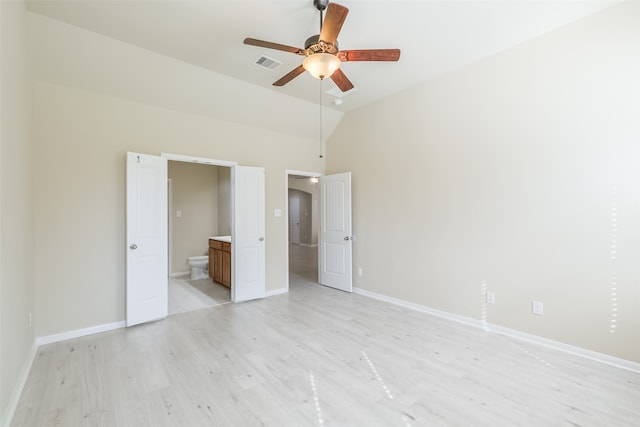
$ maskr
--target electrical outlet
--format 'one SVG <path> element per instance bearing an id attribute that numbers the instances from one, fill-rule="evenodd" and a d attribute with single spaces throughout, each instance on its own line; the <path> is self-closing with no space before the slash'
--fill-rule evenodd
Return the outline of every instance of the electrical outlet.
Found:
<path id="1" fill-rule="evenodd" d="M 486 302 L 490 304 L 494 304 L 495 302 L 495 294 L 492 292 L 487 292 L 486 295 Z"/>
<path id="2" fill-rule="evenodd" d="M 532 301 L 532 313 L 536 315 L 540 315 L 540 316 L 544 314 L 544 306 L 542 302 L 533 300 L 535 301 Z"/>
<path id="3" fill-rule="evenodd" d="M 357 273 L 359 277 L 362 277 L 363 275 L 363 269 L 359 267 L 357 270 Z"/>

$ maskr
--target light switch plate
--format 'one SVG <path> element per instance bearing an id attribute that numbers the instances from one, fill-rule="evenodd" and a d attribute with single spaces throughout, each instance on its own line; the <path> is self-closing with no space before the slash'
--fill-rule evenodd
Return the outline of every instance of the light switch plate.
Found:
<path id="1" fill-rule="evenodd" d="M 536 315 L 543 315 L 544 313 L 544 306 L 542 302 L 533 300 L 535 301 L 532 301 L 532 313 Z"/>
<path id="2" fill-rule="evenodd" d="M 486 295 L 486 302 L 490 304 L 494 304 L 495 302 L 495 294 L 492 292 L 487 292 Z"/>

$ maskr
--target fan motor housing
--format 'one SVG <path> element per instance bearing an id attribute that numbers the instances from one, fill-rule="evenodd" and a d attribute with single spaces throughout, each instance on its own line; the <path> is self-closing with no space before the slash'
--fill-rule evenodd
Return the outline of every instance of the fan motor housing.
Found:
<path id="1" fill-rule="evenodd" d="M 319 38 L 319 34 L 317 34 L 308 38 L 305 42 L 305 50 L 311 53 L 330 53 L 334 54 L 338 52 L 338 44 L 337 40 L 333 45 L 320 40 Z"/>

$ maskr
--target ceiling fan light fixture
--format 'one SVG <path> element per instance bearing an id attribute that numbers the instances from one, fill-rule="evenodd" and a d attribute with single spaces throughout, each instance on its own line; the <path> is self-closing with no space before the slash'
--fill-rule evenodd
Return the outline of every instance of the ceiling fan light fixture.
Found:
<path id="1" fill-rule="evenodd" d="M 306 57 L 302 64 L 305 70 L 307 71 L 316 78 L 322 80 L 331 76 L 336 70 L 340 68 L 341 61 L 336 55 L 328 53 L 321 53 L 323 52 L 310 55 Z"/>

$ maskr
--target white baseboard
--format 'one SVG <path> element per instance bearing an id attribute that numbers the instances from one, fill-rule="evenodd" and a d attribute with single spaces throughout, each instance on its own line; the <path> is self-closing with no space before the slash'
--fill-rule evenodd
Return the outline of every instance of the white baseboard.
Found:
<path id="1" fill-rule="evenodd" d="M 98 325 L 91 327 L 45 336 L 36 338 L 36 344 L 39 346 L 52 343 L 63 341 L 70 339 L 91 335 L 97 333 L 109 331 L 117 329 L 124 328 L 126 325 L 125 321 L 112 322 L 114 323 Z"/>
<path id="2" fill-rule="evenodd" d="M 269 290 L 271 291 L 266 291 L 265 296 L 265 297 L 269 297 L 286 293 L 288 292 L 287 288 L 279 288 L 281 289 Z"/>
<path id="3" fill-rule="evenodd" d="M 28 353 L 21 370 L 16 384 L 9 399 L 8 404 L 0 420 L 0 427 L 9 427 L 13 419 L 18 403 L 27 380 L 36 356 L 38 347 L 35 339 Z"/>
<path id="4" fill-rule="evenodd" d="M 365 296 L 387 302 L 407 308 L 475 327 L 487 329 L 492 332 L 512 337 L 524 341 L 543 346 L 591 360 L 637 373 L 640 373 L 640 363 L 627 360 L 560 342 L 493 324 L 485 323 L 480 320 L 440 310 L 373 292 L 363 289 L 354 287 L 352 292 Z"/>
<path id="5" fill-rule="evenodd" d="M 188 276 L 190 275 L 190 271 L 185 271 L 181 272 L 174 272 L 170 274 L 169 273 L 169 277 L 175 278 L 176 277 Z"/>

